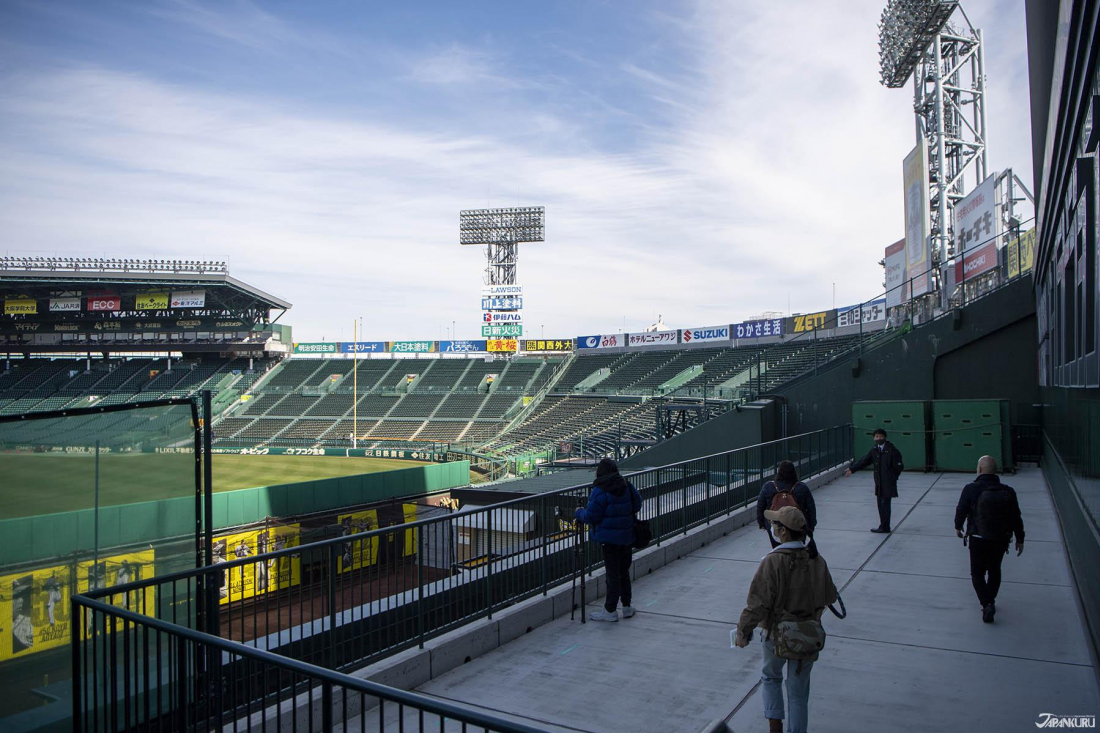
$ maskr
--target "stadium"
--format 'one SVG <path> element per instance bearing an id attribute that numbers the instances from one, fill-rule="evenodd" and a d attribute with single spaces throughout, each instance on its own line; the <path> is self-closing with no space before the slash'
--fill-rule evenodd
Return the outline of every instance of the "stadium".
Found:
<path id="1" fill-rule="evenodd" d="M 907 709 L 897 730 L 959 729 L 954 710 L 913 712 L 914 696 L 930 709 L 993 663 L 991 708 L 965 724 L 994 730 L 1063 713 L 1089 718 L 1099 701 L 1100 595 L 1095 495 L 1100 406 L 1097 132 L 1090 121 L 1100 95 L 1096 2 L 1027 6 L 1035 181 L 986 167 L 982 38 L 953 2 L 890 2 L 880 28 L 883 84 L 894 89 L 916 78 L 918 144 L 905 160 L 906 237 L 880 249 L 883 282 L 869 284 L 864 301 L 803 312 L 725 313 L 706 325 L 637 330 L 524 336 L 518 248 L 551 239 L 542 206 L 462 210 L 456 243 L 485 256 L 481 339 L 426 339 L 395 326 L 390 341 L 298 341 L 291 302 L 235 277 L 226 261 L 21 255 L 0 256 L 0 684 L 0 718 L 10 730 L 479 730 L 521 733 L 555 730 L 743 730 L 759 723 L 757 666 L 728 672 L 724 637 L 764 546 L 754 534 L 756 494 L 787 459 L 819 498 L 819 540 L 855 619 L 828 625 L 852 661 L 821 660 L 834 730 L 873 730 L 883 722 L 860 704 L 860 685 Z M 954 501 L 980 456 L 991 456 L 1020 494 L 1035 564 L 1003 592 L 1018 603 L 997 626 L 1009 639 L 955 633 L 951 593 L 970 579 L 946 557 Z M 601 637 L 571 619 L 608 592 L 602 549 L 571 517 L 588 496 L 594 469 L 610 457 L 640 492 L 655 541 L 634 553 L 633 580 L 660 606 L 638 608 L 649 642 Z M 871 538 L 851 514 L 869 507 L 870 476 L 840 481 L 880 427 L 906 458 L 894 533 Z M 576 711 L 594 668 L 630 693 L 618 711 Z M 902 692 L 907 669 L 925 676 L 916 692 Z M 931 72 L 947 57 L 953 78 Z"/>

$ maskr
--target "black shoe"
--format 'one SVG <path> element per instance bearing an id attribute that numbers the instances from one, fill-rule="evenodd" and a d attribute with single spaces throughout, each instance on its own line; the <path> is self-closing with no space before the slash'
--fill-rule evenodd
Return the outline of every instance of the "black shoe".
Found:
<path id="1" fill-rule="evenodd" d="M 995 607 L 992 603 L 982 607 L 982 618 L 983 622 L 987 623 L 991 623 L 994 621 Z"/>
<path id="2" fill-rule="evenodd" d="M 869 532 L 876 533 L 890 533 L 890 529 L 884 529 L 880 527 L 876 527 L 878 528 L 872 528 Z"/>

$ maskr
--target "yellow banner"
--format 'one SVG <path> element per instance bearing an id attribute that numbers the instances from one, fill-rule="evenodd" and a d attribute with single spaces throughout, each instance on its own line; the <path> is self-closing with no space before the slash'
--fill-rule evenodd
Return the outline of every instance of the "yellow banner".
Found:
<path id="1" fill-rule="evenodd" d="M 417 530 L 412 529 L 404 531 L 404 546 L 403 555 L 407 557 L 415 555 L 416 551 L 416 538 Z M 403 520 L 406 524 L 417 521 L 417 504 L 405 503 L 402 505 L 403 513 Z"/>
<path id="2" fill-rule="evenodd" d="M 167 292 L 159 293 L 141 293 L 136 296 L 136 310 L 166 310 L 169 306 L 169 295 Z"/>
<path id="3" fill-rule="evenodd" d="M 33 299 L 5 299 L 4 304 L 4 315 L 37 314 L 37 301 Z"/>
<path id="4" fill-rule="evenodd" d="M 379 539 L 376 535 L 368 539 L 344 543 L 343 551 L 339 560 L 339 569 L 341 573 L 377 564 Z M 338 516 L 338 521 L 342 528 L 342 536 L 349 536 L 379 528 L 377 510 L 367 510 Z"/>
<path id="5" fill-rule="evenodd" d="M 100 558 L 97 564 L 90 560 L 77 564 L 77 593 L 81 594 L 89 591 L 116 586 L 153 577 L 155 573 L 155 553 L 153 549 L 116 555 L 105 558 Z M 146 615 L 155 616 L 155 588 L 149 586 L 140 591 L 132 591 L 111 595 L 109 599 L 100 599 L 111 605 Z M 81 638 L 87 638 L 91 634 L 93 618 L 91 614 L 86 614 L 84 627 L 81 631 Z M 115 620 L 116 629 L 122 629 L 124 623 L 120 620 Z"/>
<path id="6" fill-rule="evenodd" d="M 231 601 L 239 601 L 279 589 L 295 586 L 300 583 L 300 558 L 292 555 L 279 558 L 250 563 L 230 568 L 225 575 L 219 596 L 220 603 L 225 604 Z M 213 550 L 215 564 L 223 563 L 300 545 L 300 529 L 297 523 L 264 529 L 226 535 L 215 539 Z"/>
<path id="7" fill-rule="evenodd" d="M 487 341 L 487 348 L 489 352 L 515 352 L 518 348 L 518 339 L 491 339 Z"/>
<path id="8" fill-rule="evenodd" d="M 0 577 L 0 661 L 5 661 L 69 644 L 71 620 L 71 571 L 69 566 L 57 566 Z"/>
<path id="9" fill-rule="evenodd" d="M 1013 240 L 1007 245 L 1006 254 L 1008 277 L 1013 278 L 1032 269 L 1034 260 L 1035 230 L 1031 229 L 1018 238 Z"/>

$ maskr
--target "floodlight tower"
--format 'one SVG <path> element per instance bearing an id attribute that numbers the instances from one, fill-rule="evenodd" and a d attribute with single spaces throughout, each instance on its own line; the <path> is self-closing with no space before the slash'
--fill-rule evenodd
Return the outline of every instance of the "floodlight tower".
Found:
<path id="1" fill-rule="evenodd" d="M 460 244 L 465 245 L 486 245 L 487 264 L 485 278 L 485 285 L 515 285 L 519 242 L 544 242 L 545 207 L 520 207 L 515 208 L 468 210 L 460 211 Z"/>
<path id="2" fill-rule="evenodd" d="M 987 159 L 985 77 L 982 32 L 974 28 L 957 0 L 888 0 L 880 22 L 880 67 L 882 84 L 890 88 L 902 88 L 913 75 L 917 142 L 926 141 L 928 150 L 927 163 L 930 236 L 934 263 L 938 265 L 953 254 L 952 215 L 954 205 L 966 196 L 965 175 L 972 171 L 976 179 L 970 188 L 982 183 L 989 174 Z M 957 9 L 962 22 L 959 26 L 949 22 Z"/>

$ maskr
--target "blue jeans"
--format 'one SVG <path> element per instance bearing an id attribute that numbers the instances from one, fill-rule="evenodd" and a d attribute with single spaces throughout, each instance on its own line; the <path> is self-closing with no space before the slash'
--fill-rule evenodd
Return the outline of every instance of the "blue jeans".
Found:
<path id="1" fill-rule="evenodd" d="M 787 665 L 786 685 L 789 710 L 789 715 L 787 729 L 788 733 L 803 733 L 807 732 L 808 700 L 810 685 L 810 678 L 813 662 L 803 660 L 801 674 L 796 674 L 799 662 L 780 658 L 775 655 L 771 640 L 764 640 L 763 645 L 763 656 L 762 689 L 765 717 L 771 719 L 784 719 L 783 675 L 784 665 Z"/>

